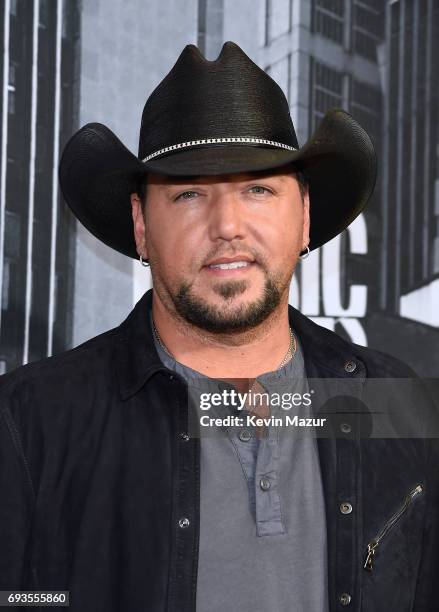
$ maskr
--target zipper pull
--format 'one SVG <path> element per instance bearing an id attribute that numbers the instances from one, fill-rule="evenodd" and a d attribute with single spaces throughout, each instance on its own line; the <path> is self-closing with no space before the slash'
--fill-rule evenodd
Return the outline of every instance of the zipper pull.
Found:
<path id="1" fill-rule="evenodd" d="M 367 554 L 365 562 L 363 568 L 369 571 L 372 571 L 373 567 L 373 559 L 375 552 L 375 551 L 378 546 L 378 542 L 375 540 L 373 540 L 367 544 Z"/>
<path id="2" fill-rule="evenodd" d="M 409 495 L 410 499 L 412 499 L 417 495 L 422 492 L 423 488 L 422 484 L 418 484 L 415 488 Z"/>

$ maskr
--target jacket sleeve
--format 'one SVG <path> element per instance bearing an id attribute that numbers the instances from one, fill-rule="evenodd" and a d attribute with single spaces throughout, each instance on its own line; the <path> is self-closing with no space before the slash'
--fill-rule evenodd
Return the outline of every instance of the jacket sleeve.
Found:
<path id="1" fill-rule="evenodd" d="M 22 447 L 21 442 L 10 411 L 4 398 L 4 394 L 0 390 L 0 590 L 36 588 L 31 579 L 30 544 L 33 506 L 34 506 L 33 492 L 26 460 Z"/>

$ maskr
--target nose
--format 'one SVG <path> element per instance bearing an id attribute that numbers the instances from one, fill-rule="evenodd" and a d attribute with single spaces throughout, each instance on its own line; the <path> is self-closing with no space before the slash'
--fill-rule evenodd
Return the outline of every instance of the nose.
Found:
<path id="1" fill-rule="evenodd" d="M 242 203 L 231 191 L 225 192 L 218 192 L 212 195 L 209 205 L 209 236 L 212 241 L 220 239 L 227 241 L 231 241 L 238 238 L 243 239 L 245 231 L 244 226 L 245 221 L 244 217 L 245 211 Z"/>

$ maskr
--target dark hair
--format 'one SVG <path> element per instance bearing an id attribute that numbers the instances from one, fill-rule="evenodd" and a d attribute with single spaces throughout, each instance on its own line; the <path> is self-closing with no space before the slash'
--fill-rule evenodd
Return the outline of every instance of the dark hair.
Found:
<path id="1" fill-rule="evenodd" d="M 309 188 L 309 186 L 307 178 L 303 171 L 297 168 L 293 168 L 292 174 L 294 175 L 298 183 L 299 187 L 300 194 L 302 199 L 303 202 L 305 197 L 305 196 Z"/>
<path id="2" fill-rule="evenodd" d="M 136 192 L 141 202 L 142 210 L 144 210 L 146 202 L 147 187 L 148 181 L 148 177 L 147 173 L 139 175 L 137 179 L 136 184 Z M 305 196 L 308 189 L 308 181 L 303 171 L 298 168 L 293 166 L 290 171 L 295 177 L 298 182 L 300 194 L 303 202 Z"/>
<path id="3" fill-rule="evenodd" d="M 143 174 L 139 175 L 136 181 L 136 187 L 135 191 L 137 194 L 141 202 L 142 209 L 143 211 L 145 206 L 146 200 L 147 187 L 148 179 L 148 173 Z"/>

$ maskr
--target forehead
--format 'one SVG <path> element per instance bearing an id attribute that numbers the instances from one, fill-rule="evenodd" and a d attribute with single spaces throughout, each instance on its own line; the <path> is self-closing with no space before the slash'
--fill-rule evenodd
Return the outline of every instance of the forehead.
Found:
<path id="1" fill-rule="evenodd" d="M 223 183 L 244 182 L 248 181 L 275 178 L 282 180 L 293 175 L 294 171 L 290 168 L 283 168 L 279 169 L 272 169 L 264 171 L 240 173 L 236 173 L 220 175 L 203 176 L 197 175 L 173 176 L 149 173 L 148 178 L 148 183 L 158 185 L 175 185 L 199 183 L 208 184 Z"/>

